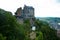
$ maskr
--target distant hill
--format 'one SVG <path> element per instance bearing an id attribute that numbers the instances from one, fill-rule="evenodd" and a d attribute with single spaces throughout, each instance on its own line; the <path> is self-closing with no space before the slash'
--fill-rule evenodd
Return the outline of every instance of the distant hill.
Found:
<path id="1" fill-rule="evenodd" d="M 36 17 L 36 19 L 37 19 L 48 22 L 49 21 L 51 21 L 60 22 L 60 18 L 56 17 Z"/>
<path id="2" fill-rule="evenodd" d="M 36 17 L 36 19 L 38 19 L 49 23 L 51 28 L 60 29 L 60 25 L 57 23 L 60 23 L 60 18 L 56 17 Z"/>

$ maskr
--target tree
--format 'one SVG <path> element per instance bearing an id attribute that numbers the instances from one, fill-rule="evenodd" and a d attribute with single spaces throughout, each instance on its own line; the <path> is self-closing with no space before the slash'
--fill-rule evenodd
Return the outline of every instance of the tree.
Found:
<path id="1" fill-rule="evenodd" d="M 0 35 L 0 40 L 6 40 L 6 36 L 5 38 L 1 33 Z"/>
<path id="2" fill-rule="evenodd" d="M 57 36 L 56 32 L 57 33 L 58 32 L 54 29 L 50 28 L 49 24 L 47 22 L 39 20 L 40 19 L 36 20 L 38 19 L 35 20 L 35 25 L 37 29 L 35 30 L 38 32 L 40 32 L 40 30 L 43 34 L 43 40 L 60 40 Z"/>
<path id="3" fill-rule="evenodd" d="M 35 35 L 37 35 L 36 40 L 43 40 L 43 33 L 41 32 L 39 32 Z"/>
<path id="4" fill-rule="evenodd" d="M 13 13 L 0 9 L 0 33 L 7 38 L 5 39 L 8 40 L 17 40 L 15 39 L 20 40 L 24 40 L 24 34 L 23 34 L 21 29 L 20 31 L 21 27 L 19 30 L 20 24 L 18 24 L 16 18 L 11 14 Z"/>
<path id="5" fill-rule="evenodd" d="M 24 23 L 25 33 L 25 40 L 30 40 L 29 36 L 31 31 L 31 28 L 30 21 L 31 20 L 27 19 L 23 21 L 25 22 Z"/>

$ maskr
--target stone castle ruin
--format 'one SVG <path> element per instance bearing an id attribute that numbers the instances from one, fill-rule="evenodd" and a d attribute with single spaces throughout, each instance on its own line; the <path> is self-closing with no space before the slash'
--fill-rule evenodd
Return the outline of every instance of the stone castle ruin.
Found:
<path id="1" fill-rule="evenodd" d="M 22 7 L 18 8 L 16 12 L 15 11 L 15 15 L 17 19 L 20 24 L 24 22 L 24 20 L 30 19 L 28 20 L 30 20 L 30 24 L 33 25 L 34 23 L 34 8 L 32 6 L 28 6 L 24 5 L 23 10 Z"/>

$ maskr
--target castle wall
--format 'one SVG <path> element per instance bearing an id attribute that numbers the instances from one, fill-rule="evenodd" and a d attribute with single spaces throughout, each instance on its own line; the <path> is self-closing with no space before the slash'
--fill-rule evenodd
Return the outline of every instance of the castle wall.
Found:
<path id="1" fill-rule="evenodd" d="M 29 19 L 30 20 L 30 24 L 33 25 L 34 20 L 33 22 L 34 14 L 34 8 L 30 6 L 26 6 L 26 4 L 22 10 L 22 8 L 18 8 L 15 15 L 17 15 L 16 18 L 17 16 L 17 20 L 19 23 L 23 23 L 24 20 Z"/>

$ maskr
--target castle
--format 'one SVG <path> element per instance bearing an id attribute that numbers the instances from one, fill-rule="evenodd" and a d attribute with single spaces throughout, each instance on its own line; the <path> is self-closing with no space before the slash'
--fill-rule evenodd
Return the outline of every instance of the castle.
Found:
<path id="1" fill-rule="evenodd" d="M 31 24 L 33 24 L 34 18 L 34 8 L 32 6 L 28 6 L 24 5 L 23 10 L 22 7 L 18 8 L 16 12 L 15 11 L 15 15 L 19 23 L 23 23 L 25 21 L 23 20 L 29 19 Z"/>

